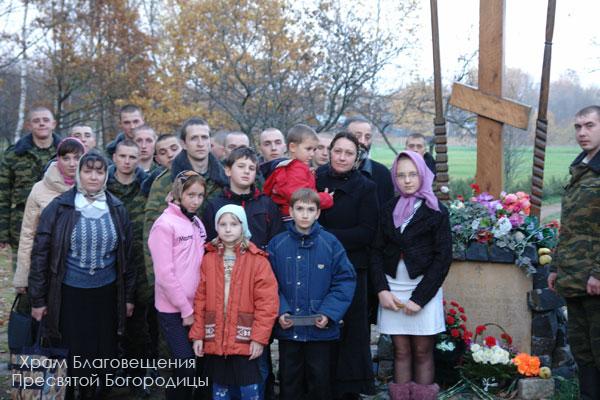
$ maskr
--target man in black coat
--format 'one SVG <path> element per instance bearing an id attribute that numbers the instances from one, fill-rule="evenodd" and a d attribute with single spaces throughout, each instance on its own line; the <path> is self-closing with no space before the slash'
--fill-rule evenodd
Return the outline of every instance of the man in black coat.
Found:
<path id="1" fill-rule="evenodd" d="M 390 199 L 394 197 L 394 191 L 390 171 L 386 166 L 369 158 L 369 153 L 373 138 L 373 128 L 372 124 L 362 117 L 353 117 L 347 119 L 344 124 L 344 128 L 355 136 L 358 140 L 364 152 L 360 164 L 359 169 L 362 174 L 374 182 L 377 186 L 378 201 L 380 206 L 384 204 Z"/>

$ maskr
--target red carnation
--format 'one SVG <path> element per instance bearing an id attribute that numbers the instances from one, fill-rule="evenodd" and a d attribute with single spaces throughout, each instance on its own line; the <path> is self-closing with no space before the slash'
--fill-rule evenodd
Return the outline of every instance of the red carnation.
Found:
<path id="1" fill-rule="evenodd" d="M 459 316 L 461 317 L 460 318 L 461 320 L 466 322 L 467 320 L 467 316 L 463 314 Z"/>
<path id="2" fill-rule="evenodd" d="M 464 331 L 466 331 L 466 325 L 462 324 L 458 326 L 460 327 L 459 328 L 463 330 Z"/>
<path id="3" fill-rule="evenodd" d="M 470 186 L 476 195 L 480 194 L 481 192 L 480 186 L 476 183 L 472 183 L 474 184 L 470 184 Z"/>
<path id="4" fill-rule="evenodd" d="M 460 313 L 464 313 L 465 311 L 466 310 L 462 307 L 460 306 L 459 305 L 458 310 Z"/>
<path id="5" fill-rule="evenodd" d="M 456 338 L 460 336 L 460 333 L 458 329 L 451 329 L 451 331 L 450 332 L 452 337 Z"/>
<path id="6" fill-rule="evenodd" d="M 450 309 L 449 312 L 450 314 L 455 315 L 457 314 L 457 311 L 454 309 Z"/>
<path id="7" fill-rule="evenodd" d="M 469 331 L 465 331 L 464 336 L 463 336 L 465 341 L 469 340 L 473 337 L 473 333 Z"/>
<path id="8" fill-rule="evenodd" d="M 513 340 L 512 341 L 512 337 L 508 334 L 506 333 L 502 333 L 501 336 L 502 339 L 505 340 L 508 345 L 511 345 Z"/>
<path id="9" fill-rule="evenodd" d="M 476 327 L 476 334 L 479 335 L 483 333 L 486 329 L 487 328 L 483 325 L 481 325 Z"/>
<path id="10" fill-rule="evenodd" d="M 457 195 L 457 200 L 464 201 L 464 197 L 461 195 Z"/>
<path id="11" fill-rule="evenodd" d="M 446 323 L 449 325 L 451 325 L 455 324 L 456 321 L 454 317 L 452 316 L 447 316 L 446 319 Z"/>
<path id="12" fill-rule="evenodd" d="M 455 307 L 459 307 L 460 305 L 455 301 L 451 301 L 451 302 L 450 304 Z"/>
<path id="13" fill-rule="evenodd" d="M 484 340 L 485 344 L 489 347 L 492 347 L 496 345 L 497 344 L 496 339 L 492 336 L 487 336 Z"/>

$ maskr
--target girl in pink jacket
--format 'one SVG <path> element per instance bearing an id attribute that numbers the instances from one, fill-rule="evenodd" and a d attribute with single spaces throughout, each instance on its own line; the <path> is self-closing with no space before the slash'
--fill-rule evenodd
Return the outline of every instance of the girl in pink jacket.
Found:
<path id="1" fill-rule="evenodd" d="M 174 371 L 174 378 L 188 378 L 191 383 L 195 376 L 195 369 L 188 367 L 194 365 L 195 356 L 187 334 L 194 320 L 193 313 L 194 296 L 200 279 L 200 267 L 204 253 L 204 245 L 206 238 L 205 228 L 195 213 L 203 202 L 206 187 L 204 179 L 194 171 L 182 171 L 174 180 L 171 193 L 173 200 L 153 225 L 149 234 L 148 245 L 152 258 L 155 276 L 155 306 L 160 327 L 172 357 L 181 361 Z M 185 379 L 174 379 L 182 384 L 175 388 L 168 389 L 166 398 L 187 399 L 193 395 L 193 386 L 185 386 Z"/>

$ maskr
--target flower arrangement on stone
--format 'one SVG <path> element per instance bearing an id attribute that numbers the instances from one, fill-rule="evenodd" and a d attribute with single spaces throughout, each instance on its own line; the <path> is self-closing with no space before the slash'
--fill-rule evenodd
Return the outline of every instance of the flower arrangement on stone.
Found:
<path id="1" fill-rule="evenodd" d="M 458 383 L 442 393 L 438 398 L 444 400 L 449 399 L 460 393 L 469 392 L 474 392 L 479 398 L 489 400 L 495 399 L 494 395 L 512 398 L 518 379 L 530 377 L 549 377 L 551 373 L 548 368 L 540 367 L 540 358 L 524 353 L 518 353 L 513 346 L 513 339 L 502 327 L 494 323 L 488 323 L 476 327 L 474 336 L 464 354 L 462 362 L 459 366 L 461 379 Z M 499 329 L 501 333 L 499 337 L 488 334 L 488 327 L 494 327 Z"/>
<path id="2" fill-rule="evenodd" d="M 535 273 L 533 262 L 537 249 L 543 248 L 549 251 L 556 246 L 558 235 L 558 222 L 554 221 L 548 224 L 541 225 L 536 217 L 530 215 L 531 204 L 529 194 L 522 192 L 510 193 L 502 192 L 498 199 L 485 192 L 481 193 L 478 184 L 472 184 L 473 196 L 466 200 L 460 196 L 449 202 L 450 221 L 453 238 L 453 250 L 455 255 L 464 254 L 468 246 L 472 243 L 477 243 L 485 245 L 494 245 L 501 249 L 507 250 L 513 253 L 517 264 L 529 273 Z M 531 248 L 534 252 L 526 252 L 527 248 Z"/>

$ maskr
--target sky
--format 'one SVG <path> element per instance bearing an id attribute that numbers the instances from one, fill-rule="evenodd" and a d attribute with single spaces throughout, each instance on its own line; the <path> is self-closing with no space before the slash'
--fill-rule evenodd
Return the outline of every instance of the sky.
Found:
<path id="1" fill-rule="evenodd" d="M 577 0 L 563 1 L 557 0 L 556 17 L 554 29 L 552 53 L 551 80 L 555 80 L 570 70 L 576 71 L 583 86 L 600 85 L 600 0 Z M 547 7 L 547 0 L 506 0 L 504 49 L 505 53 L 505 67 L 519 68 L 532 75 L 536 81 L 540 81 L 544 48 Z M 457 59 L 462 54 L 469 54 L 478 48 L 479 0 L 438 0 L 438 14 L 440 29 L 440 44 L 441 60 L 444 80 L 450 79 L 458 66 Z M 419 61 L 421 75 L 427 77 L 432 75 L 431 23 L 429 9 L 429 1 L 421 0 L 422 6 L 419 16 L 420 26 L 418 34 L 420 47 L 416 54 Z"/>

